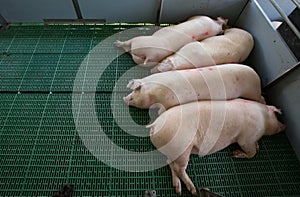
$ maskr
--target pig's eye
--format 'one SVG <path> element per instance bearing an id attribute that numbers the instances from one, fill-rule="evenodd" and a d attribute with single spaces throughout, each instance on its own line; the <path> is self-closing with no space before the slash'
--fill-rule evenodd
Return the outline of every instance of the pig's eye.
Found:
<path id="1" fill-rule="evenodd" d="M 131 102 L 133 99 L 133 97 L 131 97 L 130 100 Z"/>
<path id="2" fill-rule="evenodd" d="M 139 91 L 141 89 L 141 85 L 140 85 L 134 89 L 136 90 L 134 91 Z"/>

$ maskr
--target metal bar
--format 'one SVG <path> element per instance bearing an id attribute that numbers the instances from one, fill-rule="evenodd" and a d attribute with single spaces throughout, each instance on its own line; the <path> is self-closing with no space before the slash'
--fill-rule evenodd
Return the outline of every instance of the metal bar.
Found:
<path id="1" fill-rule="evenodd" d="M 78 0 L 72 0 L 75 11 L 77 15 L 78 19 L 83 19 L 79 4 L 78 5 Z"/>
<path id="2" fill-rule="evenodd" d="M 298 8 L 299 10 L 300 8 L 300 3 L 296 0 L 291 0 Z"/>
<path id="3" fill-rule="evenodd" d="M 161 14 L 162 10 L 163 0 L 158 0 L 159 5 L 157 11 L 156 20 L 155 25 L 159 26 L 160 24 Z"/>
<path id="4" fill-rule="evenodd" d="M 44 23 L 47 24 L 105 24 L 106 20 L 104 19 L 44 19 Z"/>
<path id="5" fill-rule="evenodd" d="M 288 17 L 276 2 L 275 0 L 269 0 L 272 4 L 282 17 L 287 24 L 295 34 L 298 38 L 299 40 L 300 38 L 300 32 L 298 30 L 290 20 Z"/>
<path id="6" fill-rule="evenodd" d="M 284 78 L 289 74 L 294 71 L 298 68 L 299 70 L 300 66 L 300 62 L 297 63 L 293 66 L 284 72 L 276 78 L 268 83 L 263 89 L 268 89 L 273 86 L 273 85 L 277 83 Z"/>

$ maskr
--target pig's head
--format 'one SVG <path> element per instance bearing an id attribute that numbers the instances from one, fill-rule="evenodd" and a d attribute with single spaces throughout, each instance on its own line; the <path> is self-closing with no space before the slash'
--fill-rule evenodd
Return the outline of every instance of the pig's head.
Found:
<path id="1" fill-rule="evenodd" d="M 221 33 L 223 33 L 225 29 L 229 28 L 227 27 L 228 19 L 225 19 L 221 17 L 217 17 L 217 19 L 218 20 L 214 21 L 222 27 L 222 29 Z"/>
<path id="2" fill-rule="evenodd" d="M 122 98 L 127 105 L 145 109 L 150 107 L 153 103 L 153 95 L 152 95 L 150 90 L 145 87 L 145 83 L 144 85 L 141 80 L 137 79 L 133 79 L 128 83 L 127 88 L 129 88 L 133 90 L 128 96 Z"/>
<path id="3" fill-rule="evenodd" d="M 278 120 L 275 113 L 282 114 L 281 110 L 276 108 L 277 107 L 271 106 L 267 106 L 268 114 L 268 120 L 269 118 L 268 124 L 266 128 L 265 135 L 273 135 L 282 131 L 285 130 L 286 126 L 279 121 Z"/>

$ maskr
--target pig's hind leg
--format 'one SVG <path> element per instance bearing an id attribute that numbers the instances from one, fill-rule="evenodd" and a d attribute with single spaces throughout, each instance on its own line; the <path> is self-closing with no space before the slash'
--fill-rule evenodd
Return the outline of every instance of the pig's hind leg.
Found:
<path id="1" fill-rule="evenodd" d="M 169 166 L 171 170 L 172 175 L 172 179 L 173 187 L 175 187 L 176 193 L 180 194 L 180 196 L 182 192 L 181 189 L 181 183 L 179 178 L 177 174 L 174 169 L 173 164 L 173 162 L 168 161 Z"/>
<path id="2" fill-rule="evenodd" d="M 254 143 L 240 144 L 239 142 L 239 144 L 242 150 L 236 150 L 231 153 L 232 156 L 238 158 L 250 158 L 254 157 L 259 149 L 258 141 Z"/>
<path id="3" fill-rule="evenodd" d="M 126 52 L 130 52 L 131 48 L 131 40 L 126 41 L 122 42 L 118 40 L 113 44 L 117 47 L 122 47 Z"/>
<path id="4" fill-rule="evenodd" d="M 173 162 L 173 166 L 172 167 L 174 171 L 185 184 L 187 188 L 193 195 L 197 195 L 197 192 L 195 187 L 193 183 L 186 172 L 186 169 L 188 165 L 189 157 L 190 154 L 186 154 L 185 153 L 182 155 L 177 159 Z M 188 152 L 190 153 L 190 151 L 186 151 Z"/>

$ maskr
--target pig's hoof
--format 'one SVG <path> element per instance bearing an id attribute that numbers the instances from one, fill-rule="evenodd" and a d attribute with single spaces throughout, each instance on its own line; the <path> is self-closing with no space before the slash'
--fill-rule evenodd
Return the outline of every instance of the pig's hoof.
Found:
<path id="1" fill-rule="evenodd" d="M 193 196 L 197 195 L 197 191 L 193 184 L 187 184 L 186 186 L 188 190 L 188 191 L 192 193 L 192 195 L 195 195 Z"/>
<path id="2" fill-rule="evenodd" d="M 240 150 L 236 150 L 231 152 L 231 156 L 237 158 L 247 158 L 248 157 L 245 152 L 244 152 Z"/>
<path id="3" fill-rule="evenodd" d="M 192 188 L 188 188 L 188 190 L 193 194 L 191 195 L 197 196 L 197 192 L 195 188 L 193 186 Z"/>
<path id="4" fill-rule="evenodd" d="M 123 42 L 119 41 L 118 39 L 115 43 L 114 41 L 114 45 L 117 47 L 122 47 L 123 46 Z"/>
<path id="5" fill-rule="evenodd" d="M 178 182 L 177 183 L 175 187 L 176 191 L 177 194 L 181 195 L 182 193 L 181 189 L 181 185 L 180 181 Z"/>

